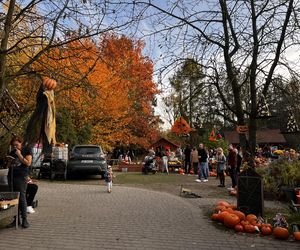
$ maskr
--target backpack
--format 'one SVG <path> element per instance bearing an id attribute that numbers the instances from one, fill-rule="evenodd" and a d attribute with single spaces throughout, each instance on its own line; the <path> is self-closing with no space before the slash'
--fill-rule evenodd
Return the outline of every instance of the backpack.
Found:
<path id="1" fill-rule="evenodd" d="M 108 171 L 106 171 L 103 176 L 103 177 L 105 181 L 106 182 L 110 182 L 111 180 L 111 179 L 110 175 Z"/>

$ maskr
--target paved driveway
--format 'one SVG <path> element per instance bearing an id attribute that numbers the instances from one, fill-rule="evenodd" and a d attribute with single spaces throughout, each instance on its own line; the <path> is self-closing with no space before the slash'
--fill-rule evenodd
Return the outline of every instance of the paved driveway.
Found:
<path id="1" fill-rule="evenodd" d="M 30 228 L 26 229 L 0 229 L 0 249 L 109 249 L 223 249 L 300 249 L 300 244 L 293 242 L 284 242 L 257 236 L 245 236 L 223 231 L 215 228 L 198 206 L 205 203 L 205 199 L 186 199 L 165 193 L 120 186 L 114 186 L 112 194 L 106 193 L 104 186 L 51 183 L 40 183 L 38 196 L 39 206 L 36 213 L 29 216 Z"/>

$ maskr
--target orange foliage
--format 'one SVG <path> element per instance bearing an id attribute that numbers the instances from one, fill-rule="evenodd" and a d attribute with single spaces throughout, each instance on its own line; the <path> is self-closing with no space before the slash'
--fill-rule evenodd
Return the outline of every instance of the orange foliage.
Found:
<path id="1" fill-rule="evenodd" d="M 82 127 L 88 124 L 92 126 L 92 138 L 90 142 L 100 144 L 107 149 L 112 148 L 116 143 L 127 144 L 135 144 L 146 147 L 150 144 L 150 140 L 157 136 L 158 122 L 158 118 L 154 116 L 152 105 L 153 100 L 158 91 L 156 85 L 152 80 L 153 70 L 153 63 L 142 55 L 143 43 L 139 41 L 134 41 L 123 36 L 119 37 L 112 34 L 103 36 L 99 47 L 88 40 L 73 43 L 62 49 L 54 49 L 36 65 L 36 70 L 44 72 L 45 76 L 50 70 L 57 72 L 54 77 L 57 81 L 56 98 L 57 107 L 66 107 L 75 118 L 77 127 Z"/>

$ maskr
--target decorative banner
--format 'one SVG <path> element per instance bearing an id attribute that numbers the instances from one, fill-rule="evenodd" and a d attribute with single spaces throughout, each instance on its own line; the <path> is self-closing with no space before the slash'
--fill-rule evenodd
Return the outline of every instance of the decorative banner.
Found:
<path id="1" fill-rule="evenodd" d="M 176 133 L 178 135 L 185 135 L 189 134 L 190 130 L 191 132 L 192 130 L 190 126 L 183 117 L 181 117 L 177 118 L 177 119 L 173 125 L 171 129 L 171 132 Z"/>
<path id="2" fill-rule="evenodd" d="M 240 134 L 244 134 L 248 132 L 248 130 L 249 130 L 247 125 L 239 125 L 236 127 L 236 131 Z"/>
<path id="3" fill-rule="evenodd" d="M 217 141 L 214 129 L 213 127 L 209 137 L 209 141 L 213 142 Z"/>

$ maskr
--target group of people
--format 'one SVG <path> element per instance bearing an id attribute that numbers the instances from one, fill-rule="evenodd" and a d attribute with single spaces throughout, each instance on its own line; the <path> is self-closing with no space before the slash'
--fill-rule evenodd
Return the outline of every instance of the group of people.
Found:
<path id="1" fill-rule="evenodd" d="M 191 147 L 187 145 L 183 153 L 183 157 L 185 173 L 188 174 L 190 173 L 190 169 L 193 169 L 194 174 L 199 177 L 194 181 L 199 182 L 207 182 L 209 175 L 209 159 L 213 157 L 216 164 L 217 175 L 220 181 L 219 187 L 225 187 L 225 170 L 230 176 L 232 184 L 229 190 L 235 189 L 237 182 L 237 175 L 240 171 L 243 155 L 240 147 L 234 148 L 233 145 L 229 145 L 227 158 L 222 148 L 220 147 L 215 150 L 208 151 L 205 147 L 203 143 L 200 143 L 198 149 L 195 147 Z"/>

